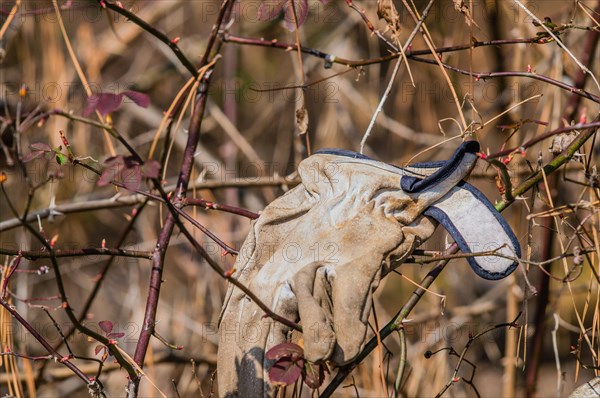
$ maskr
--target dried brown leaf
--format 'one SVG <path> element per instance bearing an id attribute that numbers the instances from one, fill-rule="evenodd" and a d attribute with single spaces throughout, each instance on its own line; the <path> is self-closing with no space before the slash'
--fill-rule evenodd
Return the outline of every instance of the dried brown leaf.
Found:
<path id="1" fill-rule="evenodd" d="M 306 107 L 302 107 L 297 110 L 296 111 L 296 123 L 298 127 L 299 131 L 299 134 L 305 134 L 308 130 L 309 117 L 308 114 Z"/>
<path id="2" fill-rule="evenodd" d="M 460 12 L 464 16 L 465 20 L 465 22 L 468 26 L 472 26 L 473 25 L 480 29 L 481 29 L 477 23 L 476 23 L 472 17 L 470 12 L 468 6 L 466 5 L 464 0 L 453 0 L 454 6 L 456 11 Z"/>
<path id="3" fill-rule="evenodd" d="M 577 137 L 579 132 L 575 130 L 574 132 L 570 132 L 559 134 L 553 137 L 553 140 L 549 148 L 549 151 L 556 156 L 563 152 Z"/>
<path id="4" fill-rule="evenodd" d="M 395 6 L 391 0 L 377 0 L 378 8 L 377 13 L 380 19 L 385 20 L 395 39 L 397 39 L 398 34 L 401 29 L 400 19 L 399 14 Z"/>

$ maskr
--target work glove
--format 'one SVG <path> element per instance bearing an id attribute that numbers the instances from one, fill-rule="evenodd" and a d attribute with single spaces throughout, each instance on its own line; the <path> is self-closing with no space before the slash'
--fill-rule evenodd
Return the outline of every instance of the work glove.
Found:
<path id="1" fill-rule="evenodd" d="M 305 359 L 312 362 L 327 361 L 337 366 L 351 362 L 365 346 L 373 295 L 382 277 L 407 259 L 415 249 L 432 235 L 438 223 L 442 224 L 464 253 L 494 250 L 510 258 L 492 256 L 468 257 L 469 264 L 477 274 L 486 279 L 500 279 L 511 273 L 518 264 L 511 258 L 520 257 L 519 244 L 509 226 L 486 198 L 475 188 L 464 181 L 476 163 L 479 146 L 474 140 L 462 144 L 449 161 L 416 164 L 404 169 L 371 159 L 361 154 L 338 149 L 320 151 L 301 162 L 298 169 L 301 183 L 267 206 L 258 219 L 252 222 L 251 229 L 240 251 L 232 274 L 275 313 L 301 325 Z M 230 284 L 219 320 L 218 387 L 220 396 L 271 396 L 274 390 L 267 373 L 273 362 L 265 358 L 265 353 L 274 346 L 291 339 L 290 328 L 272 320 L 240 289 Z"/>

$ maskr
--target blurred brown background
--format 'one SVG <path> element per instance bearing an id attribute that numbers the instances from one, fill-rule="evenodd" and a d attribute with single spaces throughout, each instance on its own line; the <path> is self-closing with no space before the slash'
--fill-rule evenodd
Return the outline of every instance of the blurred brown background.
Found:
<path id="1" fill-rule="evenodd" d="M 306 153 L 295 125 L 295 111 L 299 104 L 299 90 L 254 91 L 301 84 L 303 72 L 308 84 L 348 69 L 340 64 L 325 70 L 323 60 L 304 54 L 302 71 L 295 51 L 225 43 L 210 89 L 209 101 L 193 178 L 201 186 L 204 181 L 225 185 L 251 181 L 247 187 L 197 189 L 191 195 L 258 211 L 288 188 L 280 183 Z M 520 270 L 505 280 L 485 283 L 469 270 L 465 260 L 455 260 L 445 270 L 431 290 L 447 296 L 442 310 L 439 297 L 427 294 L 413 312 L 407 325 L 409 371 L 401 393 L 406 396 L 434 396 L 451 377 L 457 359 L 443 351 L 426 360 L 423 352 L 451 346 L 460 352 L 470 335 L 495 324 L 513 320 L 517 311 L 524 311 L 518 321 L 528 329 L 497 330 L 476 341 L 466 357 L 478 367 L 473 382 L 482 396 L 524 396 L 527 388 L 525 359 L 530 355 L 539 295 L 532 295 Z M 94 1 L 60 2 L 66 31 L 93 92 L 141 91 L 150 97 L 151 105 L 143 109 L 128 100 L 110 116 L 114 125 L 140 153 L 147 155 L 163 115 L 190 75 L 166 46 L 120 15 L 104 10 Z M 168 251 L 157 328 L 168 341 L 186 348 L 175 352 L 153 339 L 145 372 L 167 396 L 174 396 L 173 379 L 181 396 L 200 396 L 189 359 L 196 360 L 196 375 L 206 397 L 209 393 L 217 346 L 216 324 L 226 286 L 176 231 Z M 59 109 L 81 116 L 87 96 L 69 55 L 50 1 L 23 1 L 1 40 L 0 78 L 3 140 L 10 147 L 17 108 L 23 115 L 39 106 L 46 110 Z M 460 141 L 460 118 L 449 85 L 439 67 L 409 61 L 414 85 L 404 64 L 364 151 L 367 155 L 395 164 L 448 158 Z M 474 133 L 486 153 L 517 146 L 533 137 L 560 126 L 570 93 L 540 81 L 514 77 L 480 80 L 447 71 L 468 123 L 485 123 L 505 110 L 512 110 Z M 576 308 L 590 337 L 594 353 L 584 342 L 580 360 L 591 365 L 598 350 L 598 285 L 588 267 L 598 268 L 598 258 L 593 254 L 569 290 L 565 283 L 552 279 L 545 316 L 547 323 L 538 367 L 537 396 L 567 395 L 574 387 L 594 377 L 594 371 L 578 367 L 570 348 L 577 345 L 581 328 L 574 313 Z M 356 150 L 389 80 L 395 61 L 370 65 L 310 86 L 305 90 L 311 148 L 336 147 Z M 478 41 L 532 37 L 541 31 L 515 2 L 506 0 L 467 2 L 477 26 L 470 27 L 452 1 L 436 1 L 426 22 L 436 47 L 469 44 L 472 35 Z M 309 0 L 310 14 L 298 33 L 302 45 L 354 61 L 387 55 L 390 50 L 369 31 L 359 15 L 340 0 L 325 3 Z M 139 333 L 148 286 L 150 261 L 120 257 L 111 269 L 91 309 L 90 328 L 107 319 L 125 334 L 119 345 L 131 354 Z M 468 70 L 483 72 L 529 70 L 572 85 L 579 72 L 577 65 L 554 43 L 544 45 L 518 44 L 491 46 L 443 54 L 443 62 Z M 180 37 L 179 46 L 191 61 L 198 62 L 221 3 L 210 0 L 178 1 L 122 1 L 131 10 L 171 38 Z M 126 225 L 132 206 L 74 213 L 41 222 L 48 237 L 58 235 L 57 247 L 99 247 L 103 239 L 113 248 Z M 27 164 L 31 180 L 43 181 L 49 170 L 65 175 L 37 191 L 31 211 L 48 208 L 53 197 L 56 204 L 79 203 L 128 194 L 110 187 L 97 188 L 95 175 L 40 159 Z M 578 225 L 567 216 L 559 229 L 529 222 L 525 216 L 550 208 L 542 191 L 533 210 L 521 199 L 503 213 L 521 241 L 524 255 L 537 262 L 560 254 L 574 232 L 565 224 Z M 34 141 L 60 146 L 59 130 L 65 130 L 76 155 L 103 161 L 110 153 L 101 130 L 54 115 L 41 126 L 33 126 L 21 135 L 25 154 Z M 236 5 L 229 34 L 294 44 L 297 37 L 283 26 L 281 19 L 258 21 L 259 0 L 242 0 Z M 555 23 L 597 27 L 600 16 L 592 12 L 598 2 L 530 1 L 526 6 L 540 18 L 549 17 Z M 74 308 L 85 300 L 106 257 L 61 258 L 60 265 Z M 191 214 L 233 248 L 239 248 L 248 230 L 249 220 L 234 215 L 197 209 Z M 390 320 L 416 287 L 394 273 L 385 279 L 377 292 L 376 307 L 379 326 Z M 584 199 L 593 201 L 597 190 L 568 182 L 564 177 L 584 181 L 581 164 L 571 161 L 553 184 L 555 207 Z M 58 364 L 50 363 L 36 396 L 86 396 L 86 389 Z M 152 250 L 165 210 L 151 205 L 140 217 L 125 246 L 138 250 Z M 11 280 L 11 289 L 18 298 L 49 297 L 57 295 L 52 272 L 44 275 L 17 273 Z M 382 396 L 378 354 L 373 354 L 352 374 L 361 397 Z M 523 180 L 540 159 L 544 164 L 554 156 L 548 150 L 551 140 L 543 141 L 509 163 L 514 187 Z M 22 174 L 0 150 L 0 166 L 8 177 L 5 187 L 13 203 L 21 210 L 26 193 Z M 43 311 L 13 297 L 14 306 L 53 344 L 61 339 Z M 471 180 L 492 202 L 501 200 L 494 169 L 481 160 Z M 187 113 L 176 132 L 165 178 L 171 184 L 177 178 L 189 117 Z M 2 247 L 39 249 L 39 245 L 22 227 L 2 229 L 0 239 Z M 14 351 L 36 356 L 46 353 L 16 322 L 13 326 Z M 575 56 L 581 57 L 588 30 L 572 29 L 560 37 Z M 227 268 L 235 260 L 199 231 L 194 234 L 212 256 Z M 110 396 L 124 396 L 125 372 L 106 372 L 103 380 Z M 398 358 L 398 342 L 395 336 L 385 340 L 385 363 L 393 384 Z M 377 2 L 355 0 L 380 32 L 387 28 L 377 17 Z M 402 3 L 397 2 L 402 28 L 399 39 L 403 44 L 415 25 Z M 576 214 L 590 231 L 598 231 L 597 204 Z M 93 357 L 95 344 L 76 333 L 69 343 L 78 352 Z M 400 272 L 418 283 L 430 267 L 405 264 Z M 476 396 L 472 388 L 465 383 L 455 383 L 446 396 Z M 561 318 L 555 340 L 563 374 L 558 377 L 551 332 L 555 326 L 554 312 Z M 547 125 L 528 123 L 511 137 L 512 130 L 497 128 L 526 119 L 544 121 Z M 426 244 L 428 249 L 443 250 L 447 240 L 441 230 Z M 588 120 L 595 116 L 599 105 L 584 100 L 575 115 L 586 109 Z M 14 218 L 3 196 L 0 202 L 0 222 Z M 533 285 L 538 285 L 542 271 L 531 265 L 527 276 Z M 143 381 L 140 396 L 160 396 L 150 384 Z M 8 393 L 9 372 L 0 375 L 0 395 Z M 51 313 L 66 330 L 70 323 L 59 309 Z M 23 261 L 22 269 L 37 269 L 48 261 Z M 559 280 L 565 275 L 561 261 L 549 267 Z M 427 49 L 421 35 L 417 34 L 411 49 Z M 15 2 L 2 2 L 4 22 Z M 472 367 L 464 363 L 459 374 L 469 379 Z M 355 395 L 352 387 L 338 390 L 340 396 Z M 25 99 L 18 95 L 22 84 L 30 88 Z M 52 309 L 61 305 L 57 300 L 41 302 Z M 593 73 L 599 73 L 597 53 L 591 65 Z M 127 153 L 115 140 L 116 153 Z M 599 94 L 591 80 L 586 89 Z M 420 11 L 428 2 L 414 2 Z M 24 367 L 20 377 L 33 374 Z M 505 346 L 508 333 L 516 337 Z M 564 381 L 557 394 L 557 380 Z"/>

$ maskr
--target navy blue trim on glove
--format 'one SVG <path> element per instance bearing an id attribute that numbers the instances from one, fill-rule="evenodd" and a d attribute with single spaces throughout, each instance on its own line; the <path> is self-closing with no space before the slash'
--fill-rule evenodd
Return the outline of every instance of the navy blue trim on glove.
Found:
<path id="1" fill-rule="evenodd" d="M 434 173 L 422 179 L 410 176 L 402 178 L 400 186 L 405 192 L 412 193 L 416 193 L 421 192 L 435 185 L 449 177 L 456 169 L 456 168 L 461 166 L 463 158 L 466 154 L 474 154 L 480 151 L 480 147 L 478 141 L 468 141 L 462 143 L 460 147 L 455 152 L 453 156 L 448 161 L 444 162 L 440 168 Z"/>
<path id="2" fill-rule="evenodd" d="M 486 206 L 486 207 L 500 225 L 510 240 L 516 257 L 521 257 L 521 249 L 517 238 L 506 221 L 495 208 L 491 202 L 480 191 L 470 184 L 463 181 L 457 185 L 457 188 L 466 190 L 472 194 L 474 198 Z M 434 219 L 441 224 L 448 232 L 457 244 L 462 252 L 466 254 L 473 253 L 468 243 L 459 229 L 454 224 L 446 213 L 434 205 L 427 209 L 423 214 Z M 480 266 L 476 257 L 467 257 L 467 261 L 474 272 L 484 279 L 493 280 L 501 279 L 509 275 L 518 266 L 518 262 L 515 261 L 501 272 L 491 272 Z M 487 226 L 483 225 L 480 227 L 484 228 Z"/>

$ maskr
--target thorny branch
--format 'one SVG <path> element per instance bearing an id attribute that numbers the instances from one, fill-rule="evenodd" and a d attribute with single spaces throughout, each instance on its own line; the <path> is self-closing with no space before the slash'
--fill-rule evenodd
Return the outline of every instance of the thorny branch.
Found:
<path id="1" fill-rule="evenodd" d="M 466 359 L 465 356 L 468 350 L 477 339 L 488 333 L 501 328 L 519 328 L 517 321 L 521 315 L 520 312 L 512 322 L 508 322 L 492 326 L 476 334 L 469 337 L 468 341 L 459 355 L 452 347 L 447 348 L 450 355 L 458 356 L 458 360 L 455 366 L 453 375 L 448 382 L 436 396 L 438 398 L 442 396 L 453 384 L 460 380 L 461 380 L 472 386 L 478 397 L 481 396 L 473 383 L 473 379 L 475 374 L 476 366 Z M 457 376 L 463 362 L 467 362 L 473 367 L 473 371 L 469 379 L 461 378 Z M 445 349 L 441 349 L 434 353 L 428 352 L 424 354 L 428 358 L 434 354 Z"/>
<path id="2" fill-rule="evenodd" d="M 191 183 L 190 179 L 194 153 L 199 137 L 206 98 L 206 90 L 211 78 L 212 70 L 208 70 L 197 95 L 181 170 L 177 184 L 165 188 L 157 181 L 152 181 L 160 195 L 141 191 L 137 194 L 80 203 L 71 203 L 30 213 L 30 207 L 35 189 L 27 180 L 30 190 L 24 212 L 20 217 L 11 202 L 7 203 L 15 214 L 15 219 L 0 222 L 0 231 L 22 225 L 39 240 L 44 249 L 24 251 L 0 248 L 0 253 L 31 259 L 50 258 L 55 273 L 63 307 L 77 329 L 105 344 L 104 336 L 92 334 L 82 323 L 114 259 L 119 256 L 153 259 L 153 268 L 142 333 L 136 349 L 135 362 L 142 367 L 150 336 L 158 336 L 154 328 L 165 255 L 175 224 L 218 274 L 240 288 L 260 306 L 268 316 L 301 332 L 300 326 L 277 315 L 209 257 L 184 226 L 180 217 L 184 218 L 211 236 L 209 231 L 180 209 L 184 206 L 196 206 L 209 210 L 218 210 L 254 219 L 258 214 L 236 207 L 199 199 L 186 198 L 185 194 L 192 185 L 211 188 L 234 186 L 287 186 L 296 183 L 283 178 L 258 182 L 254 181 L 214 182 Z M 135 215 L 115 248 L 58 249 L 50 243 L 43 230 L 37 231 L 29 223 L 49 216 L 55 211 L 65 213 L 143 204 L 139 211 L 149 200 L 165 204 L 169 212 L 154 252 L 137 251 L 120 248 L 135 220 Z M 111 256 L 78 318 L 68 302 L 57 262 L 58 258 L 91 255 Z M 535 137 L 519 146 L 485 156 L 490 159 L 509 155 L 528 148 L 552 136 L 570 131 L 582 131 L 568 149 L 516 188 L 496 207 L 501 211 L 539 182 L 545 176 L 555 171 L 571 159 L 576 152 L 595 132 L 600 123 L 596 121 L 554 130 Z M 231 35 L 223 27 L 227 12 L 233 6 L 234 0 L 224 0 L 199 65 L 205 65 L 219 51 L 220 45 L 216 40 L 238 44 L 298 50 L 298 46 L 271 41 L 244 38 Z M 381 339 L 401 326 L 402 320 L 406 317 L 449 260 L 469 255 L 458 255 L 456 246 L 452 246 L 446 253 L 434 259 L 415 260 L 424 263 L 442 260 L 428 275 L 394 320 L 381 330 Z M 166 45 L 193 76 L 198 77 L 198 70 L 179 48 L 176 39 L 172 39 L 116 2 L 99 1 L 100 5 L 127 18 Z M 506 72 L 478 73 L 443 64 L 444 68 L 479 79 L 514 76 L 536 79 L 568 91 L 580 97 L 600 103 L 600 98 L 584 90 L 578 85 L 571 85 L 529 72 Z M 57 358 L 86 383 L 89 379 L 65 357 L 59 357 L 57 351 L 32 331 L 32 327 L 3 298 L 0 303 L 52 354 L 38 357 L 6 352 L 0 354 L 39 359 Z M 553 41 L 547 36 L 539 35 L 530 39 L 475 41 L 464 45 L 438 48 L 434 50 L 439 55 L 478 47 L 523 44 L 540 45 Z M 354 67 L 386 62 L 399 57 L 401 53 L 365 60 L 349 60 L 306 47 L 299 47 L 301 52 L 324 59 L 326 68 L 334 63 Z M 77 122 L 90 124 L 110 132 L 133 154 L 141 158 L 123 137 L 112 127 L 58 110 L 38 113 L 37 109 L 32 114 L 40 120 L 52 115 L 59 115 Z M 136 396 L 141 376 L 108 342 L 107 346 L 129 373 L 131 380 L 129 391 L 131 397 Z M 331 394 L 343 378 L 373 349 L 371 340 L 358 360 L 341 369 L 323 395 Z M 436 64 L 435 60 L 419 57 L 430 54 L 429 50 L 407 51 L 406 57 L 415 61 Z M 386 38 L 375 29 L 364 13 L 352 1 L 347 0 L 348 5 L 359 13 L 371 31 L 387 42 Z M 562 34 L 570 29 L 584 29 L 597 31 L 597 27 L 580 27 L 568 24 L 553 30 L 554 35 Z M 19 126 L 20 116 L 14 124 L 18 133 L 35 123 L 35 119 L 27 119 L 25 125 Z M 172 202 L 164 192 L 175 192 L 175 198 Z M 588 254 L 594 248 L 584 248 L 579 254 Z M 221 242 L 226 250 L 233 254 L 233 250 Z M 577 255 L 564 253 L 560 258 Z M 485 253 L 475 253 L 470 255 L 486 255 Z M 72 331 L 63 338 L 64 343 Z M 467 347 L 459 361 L 463 360 Z M 19 166 L 24 167 L 20 157 Z M 174 114 L 180 111 L 178 105 Z M 552 259 L 536 265 L 556 260 Z M 495 251 L 486 254 L 496 255 Z"/>
<path id="3" fill-rule="evenodd" d="M 128 195 L 118 194 L 110 198 L 91 200 L 84 198 L 78 198 L 71 203 L 59 204 L 52 208 L 37 210 L 27 216 L 27 222 L 35 222 L 39 219 L 45 219 L 49 217 L 53 211 L 63 214 L 69 214 L 90 211 L 124 207 L 133 206 L 145 202 L 149 198 L 143 194 Z M 192 189 L 219 189 L 235 187 L 292 187 L 296 185 L 298 181 L 297 179 L 290 179 L 283 177 L 274 176 L 268 177 L 241 179 L 226 181 L 215 180 L 191 182 L 188 187 L 188 191 Z M 183 201 L 191 201 L 189 205 L 196 205 L 207 210 L 219 210 L 226 211 L 222 204 L 213 204 L 209 206 L 203 205 L 200 200 L 190 198 Z M 0 232 L 12 229 L 21 225 L 19 217 L 0 222 Z M 253 213 L 245 209 L 226 207 L 232 211 L 228 212 L 254 218 Z M 173 192 L 177 188 L 175 184 L 164 187 L 165 192 Z"/>
<path id="4" fill-rule="evenodd" d="M 129 20 L 168 46 L 175 55 L 190 73 L 192 76 L 197 77 L 198 73 L 196 68 L 193 64 L 183 53 L 179 47 L 175 38 L 170 38 L 165 34 L 139 17 L 134 13 L 128 10 L 121 5 L 120 2 L 114 3 L 109 1 L 97 0 L 100 5 L 126 17 Z M 205 58 L 201 64 L 205 64 L 206 60 Z M 211 47 L 212 43 L 208 45 Z"/>
<path id="5" fill-rule="evenodd" d="M 54 349 L 34 327 L 17 312 L 15 308 L 3 299 L 0 299 L 0 305 L 14 317 L 22 326 L 26 328 L 29 333 L 50 353 L 52 358 L 62 363 L 87 384 L 91 382 L 89 378 L 76 366 L 72 363 L 70 359 L 66 359 L 56 351 Z"/>
<path id="6" fill-rule="evenodd" d="M 578 95 L 600 104 L 600 97 L 585 90 L 534 72 L 513 71 L 491 72 L 477 72 L 464 69 L 440 62 L 444 68 L 460 74 L 473 77 L 477 80 L 490 78 L 523 77 L 541 81 Z M 401 57 L 402 53 L 395 53 L 387 56 L 366 60 L 351 60 L 343 58 L 314 49 L 301 47 L 302 52 L 325 60 L 325 67 L 329 67 L 334 63 L 352 67 L 357 67 L 386 62 Z M 505 40 L 498 40 L 475 42 L 471 45 L 464 45 L 438 48 L 434 50 L 439 54 L 470 49 L 478 47 L 513 44 L 544 44 L 549 42 L 538 38 Z M 276 40 L 269 41 L 261 39 L 245 38 L 224 34 L 223 41 L 246 45 L 269 47 L 284 50 L 297 50 L 296 44 L 280 43 Z M 438 65 L 436 60 L 420 57 L 419 55 L 430 55 L 430 50 L 410 50 L 405 53 L 407 59 L 427 64 Z"/>
<path id="7" fill-rule="evenodd" d="M 74 311 L 69 302 L 57 258 L 54 254 L 54 248 L 48 238 L 44 235 L 43 230 L 38 231 L 21 219 L 22 224 L 42 245 L 45 251 L 50 253 L 50 259 L 60 297 L 62 303 L 62 307 L 65 311 L 69 319 L 78 330 L 108 347 L 109 351 L 114 355 L 116 360 L 126 369 L 130 377 L 135 377 L 136 373 L 135 369 L 130 364 L 113 345 L 109 339 L 83 325 L 75 316 Z M 12 204 L 5 189 L 4 184 L 0 184 L 0 187 L 6 199 L 7 203 L 18 218 L 16 210 Z M 20 317 L 16 317 L 22 325 L 28 328 L 20 319 L 24 319 Z M 50 346 L 52 349 L 51 354 L 55 350 Z"/>
<path id="8" fill-rule="evenodd" d="M 139 367 L 143 366 L 150 339 L 154 331 L 156 314 L 162 281 L 162 276 L 166 251 L 177 220 L 176 215 L 169 213 L 161 231 L 155 249 L 146 306 L 142 328 L 136 348 L 134 358 Z M 194 111 L 192 115 L 188 131 L 188 137 L 184 153 L 177 185 L 177 198 L 183 198 L 190 180 L 196 150 L 200 136 L 200 132 L 207 100 L 207 91 L 212 71 L 208 71 L 199 87 Z M 207 46 L 201 61 L 201 66 L 207 65 L 213 51 L 218 52 L 220 45 L 214 47 L 218 32 L 228 11 L 233 4 L 235 0 L 224 0 L 209 38 Z M 128 388 L 129 397 L 136 397 L 139 386 L 140 378 L 131 378 Z"/>

